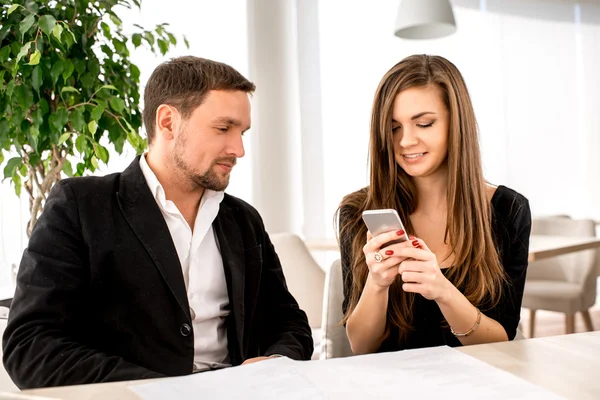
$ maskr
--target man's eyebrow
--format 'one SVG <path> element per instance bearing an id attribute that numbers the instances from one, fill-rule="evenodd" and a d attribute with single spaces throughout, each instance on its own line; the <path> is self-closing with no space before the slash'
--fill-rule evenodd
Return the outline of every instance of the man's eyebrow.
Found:
<path id="1" fill-rule="evenodd" d="M 235 126 L 237 127 L 242 125 L 241 121 L 231 117 L 219 117 L 215 119 L 214 118 L 213 123 L 222 123 Z"/>
<path id="2" fill-rule="evenodd" d="M 233 126 L 237 127 L 241 127 L 243 123 L 239 120 L 231 117 L 218 117 L 211 122 L 214 124 L 219 124 L 219 123 Z M 246 127 L 242 132 L 247 132 L 250 128 L 250 126 Z"/>

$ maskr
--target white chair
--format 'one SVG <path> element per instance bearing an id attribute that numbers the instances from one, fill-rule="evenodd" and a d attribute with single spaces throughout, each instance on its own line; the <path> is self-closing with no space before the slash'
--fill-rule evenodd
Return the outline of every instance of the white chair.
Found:
<path id="1" fill-rule="evenodd" d="M 0 346 L 0 392 L 19 392 L 18 388 L 12 381 L 4 367 L 4 365 L 2 362 L 2 354 L 3 356 L 2 346 Z M 7 320 L 9 309 L 5 307 L 0 306 L 0 342 L 7 324 Z"/>
<path id="2" fill-rule="evenodd" d="M 269 235 L 280 260 L 289 291 L 294 296 L 302 310 L 306 312 L 308 320 L 313 332 L 313 338 L 315 342 L 315 353 L 312 358 L 318 358 L 318 352 L 320 345 L 322 335 L 321 328 L 325 272 L 314 259 L 302 239 L 295 234 L 287 233 Z"/>
<path id="3" fill-rule="evenodd" d="M 529 263 L 522 306 L 530 310 L 530 337 L 534 337 L 535 331 L 535 314 L 538 309 L 565 313 L 566 333 L 573 333 L 575 329 L 575 313 L 581 312 L 587 330 L 592 332 L 593 328 L 588 309 L 594 305 L 596 298 L 596 268 L 597 250 L 587 250 L 536 261 Z M 532 222 L 532 234 L 543 235 L 595 237 L 595 221 L 585 219 L 577 220 L 561 217 L 535 218 Z"/>
<path id="4" fill-rule="evenodd" d="M 321 350 L 320 358 L 324 359 L 353 356 L 353 354 L 346 333 L 345 327 L 340 323 L 343 317 L 342 306 L 344 297 L 343 290 L 343 282 L 341 266 L 341 262 L 338 258 L 332 265 L 326 274 L 323 306 L 323 310 Z"/>

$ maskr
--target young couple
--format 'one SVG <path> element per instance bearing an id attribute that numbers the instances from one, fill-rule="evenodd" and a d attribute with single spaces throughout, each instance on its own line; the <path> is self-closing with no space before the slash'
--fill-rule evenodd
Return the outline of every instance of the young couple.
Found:
<path id="1" fill-rule="evenodd" d="M 314 347 L 307 319 L 286 287 L 279 261 L 256 209 L 224 192 L 237 159 L 245 155 L 241 136 L 250 126 L 250 100 L 254 85 L 228 65 L 194 57 L 181 57 L 162 64 L 153 73 L 144 92 L 144 117 L 150 148 L 119 175 L 65 179 L 54 187 L 24 253 L 17 279 L 17 287 L 3 340 L 4 363 L 14 382 L 22 388 L 162 377 L 251 363 L 279 356 L 309 360 Z M 526 198 L 503 186 L 492 187 L 483 179 L 474 112 L 466 86 L 457 68 L 444 58 L 418 55 L 403 59 L 384 76 L 375 95 L 370 136 L 371 177 L 369 186 L 344 198 L 339 209 L 339 236 L 345 284 L 344 320 L 354 354 L 448 344 L 452 346 L 514 339 L 517 327 L 527 264 L 530 212 Z M 364 210 L 390 208 L 398 211 L 411 241 L 383 247 L 403 232 L 391 232 L 372 237 L 360 218 Z"/>

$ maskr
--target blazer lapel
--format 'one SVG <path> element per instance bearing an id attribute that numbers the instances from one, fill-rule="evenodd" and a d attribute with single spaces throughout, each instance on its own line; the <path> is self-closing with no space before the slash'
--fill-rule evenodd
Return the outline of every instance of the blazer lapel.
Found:
<path id="1" fill-rule="evenodd" d="M 245 275 L 244 260 L 244 250 L 241 232 L 234 218 L 233 212 L 229 206 L 222 202 L 219 212 L 213 226 L 217 237 L 223 262 L 227 285 L 228 292 L 235 323 L 238 343 L 242 358 L 244 354 L 243 340 L 244 322 Z"/>
<path id="2" fill-rule="evenodd" d="M 125 218 L 153 260 L 185 314 L 191 320 L 187 295 L 180 262 L 171 236 L 163 216 L 149 188 L 139 165 L 139 155 L 121 175 L 119 190 L 117 194 L 118 203 Z"/>

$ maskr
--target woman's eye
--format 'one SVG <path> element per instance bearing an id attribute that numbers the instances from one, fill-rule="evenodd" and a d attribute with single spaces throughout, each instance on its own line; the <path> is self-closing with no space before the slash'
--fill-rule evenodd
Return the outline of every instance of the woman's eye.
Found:
<path id="1" fill-rule="evenodd" d="M 434 123 L 435 122 L 432 122 L 428 124 L 417 124 L 418 127 L 423 128 L 427 128 L 431 127 Z"/>

